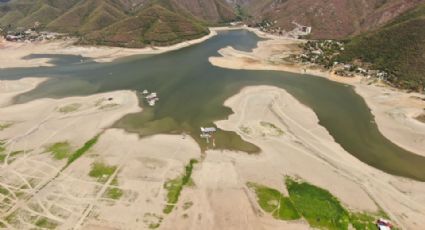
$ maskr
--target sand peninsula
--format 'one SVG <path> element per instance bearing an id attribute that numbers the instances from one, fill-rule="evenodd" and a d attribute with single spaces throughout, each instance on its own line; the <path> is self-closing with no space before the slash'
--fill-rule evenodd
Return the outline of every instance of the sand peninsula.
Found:
<path id="1" fill-rule="evenodd" d="M 414 118 L 425 113 L 425 95 L 417 93 L 408 93 L 391 87 L 379 82 L 374 84 L 369 80 L 359 76 L 351 77 L 340 77 L 328 71 L 315 66 L 309 66 L 287 61 L 286 57 L 300 52 L 299 44 L 305 42 L 304 40 L 290 39 L 269 35 L 254 29 L 249 29 L 259 36 L 269 40 L 259 42 L 257 47 L 251 52 L 245 52 L 237 50 L 231 47 L 227 47 L 219 50 L 220 57 L 210 57 L 209 60 L 212 65 L 224 68 L 236 69 L 284 71 L 308 75 L 313 75 L 326 78 L 330 80 L 353 86 L 356 92 L 364 99 L 371 110 L 380 131 L 383 135 L 394 143 L 407 150 L 420 155 L 425 156 L 425 123 Z"/>

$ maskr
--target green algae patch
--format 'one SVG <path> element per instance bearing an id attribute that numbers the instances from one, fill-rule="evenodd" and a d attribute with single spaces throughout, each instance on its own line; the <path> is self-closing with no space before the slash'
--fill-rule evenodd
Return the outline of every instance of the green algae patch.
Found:
<path id="1" fill-rule="evenodd" d="M 257 201 L 261 208 L 266 212 L 271 214 L 274 218 L 284 220 L 294 220 L 302 218 L 296 209 L 295 209 L 294 205 L 291 200 L 287 197 L 285 197 L 282 193 L 275 189 L 253 183 L 248 183 L 247 186 L 254 190 L 257 197 Z"/>
<path id="2" fill-rule="evenodd" d="M 0 131 L 2 131 L 6 129 L 11 127 L 11 126 L 14 124 L 9 122 L 7 123 L 0 123 Z"/>
<path id="3" fill-rule="evenodd" d="M 96 179 L 101 182 L 106 182 L 112 174 L 116 171 L 117 167 L 115 166 L 113 166 L 107 165 L 101 162 L 96 162 L 92 164 L 91 172 L 90 170 L 89 175 L 89 176 L 94 178 L 98 178 Z"/>
<path id="4" fill-rule="evenodd" d="M 59 108 L 58 111 L 61 113 L 71 113 L 77 111 L 82 105 L 78 103 L 72 103 L 74 104 L 70 104 Z"/>
<path id="5" fill-rule="evenodd" d="M 0 143 L 0 163 L 3 163 L 7 160 L 9 164 L 13 162 L 13 161 L 17 159 L 17 156 L 25 152 L 21 150 L 20 150 L 9 152 L 7 150 L 5 146 L 5 144 L 6 144 L 4 140 L 1 140 Z M 7 158 L 8 155 L 8 160 Z"/>
<path id="6" fill-rule="evenodd" d="M 143 221 L 149 229 L 157 229 L 161 224 L 163 220 L 163 217 L 154 213 L 145 213 L 144 216 Z"/>
<path id="7" fill-rule="evenodd" d="M 62 142 L 58 142 L 46 147 L 46 151 L 51 152 L 55 160 L 62 160 L 69 157 L 72 152 L 72 149 L 70 143 L 66 141 Z"/>
<path id="8" fill-rule="evenodd" d="M 111 188 L 108 188 L 106 192 L 106 197 L 110 198 L 111 199 L 117 200 L 121 198 L 122 197 L 124 193 L 122 189 L 115 187 Z"/>
<path id="9" fill-rule="evenodd" d="M 256 183 L 248 182 L 247 186 L 255 192 L 259 206 L 266 212 L 270 214 L 276 219 L 284 220 L 288 221 L 302 218 L 306 220 L 311 227 L 319 229 L 342 230 L 352 229 L 361 230 L 376 230 L 376 219 L 383 218 L 389 219 L 387 214 L 381 210 L 375 213 L 363 212 L 352 212 L 344 207 L 337 198 L 332 195 L 329 191 L 303 181 L 299 181 L 286 176 L 285 181 L 289 196 L 285 196 L 276 189 L 267 187 Z"/>
<path id="10" fill-rule="evenodd" d="M 85 143 L 82 147 L 77 150 L 72 154 L 68 157 L 68 159 L 67 166 L 69 166 L 71 164 L 85 153 L 94 146 L 97 142 L 100 135 L 97 135 Z"/>
<path id="11" fill-rule="evenodd" d="M 263 128 L 267 129 L 270 133 L 271 134 L 275 136 L 280 136 L 284 134 L 284 132 L 283 130 L 272 123 L 263 121 L 261 121 L 260 124 Z"/>
<path id="12" fill-rule="evenodd" d="M 163 210 L 164 213 L 167 214 L 171 213 L 177 203 L 182 190 L 183 190 L 183 187 L 187 185 L 190 181 L 194 164 L 198 163 L 198 161 L 194 159 L 191 159 L 188 165 L 185 166 L 185 171 L 183 175 L 178 177 L 174 179 L 168 180 L 164 185 L 164 187 L 167 191 L 167 203 L 168 203 Z"/>
<path id="13" fill-rule="evenodd" d="M 380 217 L 377 217 L 372 214 L 367 213 L 363 212 L 364 213 L 351 213 L 350 217 L 350 221 L 353 227 L 357 230 L 375 230 L 376 228 L 376 220 Z"/>
<path id="14" fill-rule="evenodd" d="M 35 222 L 35 224 L 36 226 L 43 229 L 55 229 L 57 227 L 57 223 L 53 222 L 48 219 L 44 217 L 39 219 Z"/>
<path id="15" fill-rule="evenodd" d="M 294 204 L 295 207 L 298 211 L 308 222 L 312 227 L 328 229 L 348 229 L 350 221 L 350 214 L 340 203 L 336 197 L 335 197 L 328 191 L 305 182 L 299 182 L 287 177 L 285 181 L 289 194 L 290 198 Z"/>

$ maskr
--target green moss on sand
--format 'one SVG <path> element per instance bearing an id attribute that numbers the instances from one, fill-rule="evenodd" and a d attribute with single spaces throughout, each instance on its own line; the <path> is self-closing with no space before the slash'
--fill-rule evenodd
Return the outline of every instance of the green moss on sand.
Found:
<path id="1" fill-rule="evenodd" d="M 295 208 L 292 202 L 289 198 L 284 196 L 277 190 L 253 183 L 248 183 L 248 186 L 254 190 L 257 196 L 257 200 L 261 208 L 265 211 L 271 214 L 274 218 L 284 220 L 293 220 L 298 219 L 301 217 Z"/>
<path id="2" fill-rule="evenodd" d="M 288 177 L 285 181 L 290 197 L 299 213 L 307 220 L 312 227 L 331 229 L 347 229 L 350 221 L 349 214 L 336 198 L 332 194 L 325 190 L 305 182 L 298 182 Z"/>
<path id="3" fill-rule="evenodd" d="M 78 103 L 72 103 L 74 104 L 70 104 L 59 108 L 58 111 L 62 113 L 69 113 L 77 111 L 82 105 Z"/>
<path id="4" fill-rule="evenodd" d="M 12 123 L 0 123 L 0 131 L 2 131 L 12 126 L 14 124 Z"/>
<path id="5" fill-rule="evenodd" d="M 84 146 L 75 151 L 75 152 L 68 157 L 68 161 L 66 167 L 72 163 L 80 157 L 85 153 L 93 146 L 96 144 L 98 139 L 100 135 L 97 135 L 85 143 Z"/>
<path id="6" fill-rule="evenodd" d="M 91 172 L 90 170 L 89 175 L 91 177 L 97 178 L 98 181 L 103 182 L 107 181 L 112 174 L 114 173 L 117 168 L 118 167 L 114 166 L 107 165 L 101 162 L 96 162 L 92 164 Z"/>
<path id="7" fill-rule="evenodd" d="M 108 188 L 106 192 L 106 196 L 111 199 L 117 200 L 121 198 L 122 197 L 124 193 L 122 189 L 115 187 L 111 188 Z"/>
<path id="8" fill-rule="evenodd" d="M 181 192 L 184 186 L 187 185 L 190 180 L 194 164 L 196 164 L 198 161 L 194 159 L 193 158 L 185 168 L 185 171 L 183 175 L 177 178 L 167 181 L 164 185 L 164 187 L 167 191 L 167 203 L 168 203 L 164 209 L 163 212 L 167 214 L 171 213 L 174 207 L 177 202 Z"/>
<path id="9" fill-rule="evenodd" d="M 55 229 L 57 226 L 57 224 L 53 222 L 48 219 L 43 217 L 43 218 L 38 219 L 35 224 L 38 227 L 45 229 Z"/>
<path id="10" fill-rule="evenodd" d="M 62 142 L 58 142 L 46 147 L 46 151 L 50 152 L 52 153 L 54 158 L 58 160 L 61 160 L 69 157 L 72 152 L 72 149 L 70 144 L 66 141 Z"/>
<path id="11" fill-rule="evenodd" d="M 329 191 L 305 182 L 295 180 L 289 177 L 285 177 L 285 183 L 290 197 L 284 197 L 280 192 L 275 189 L 266 187 L 255 183 L 248 183 L 248 187 L 253 188 L 257 196 L 258 202 L 261 208 L 277 219 L 288 220 L 298 219 L 302 217 L 309 223 L 311 227 L 322 229 L 332 229 L 345 230 L 351 227 L 357 230 L 363 230 L 376 229 L 375 221 L 381 217 L 389 219 L 383 211 L 377 213 L 357 212 L 351 212 L 342 206 L 338 199 L 332 195 Z"/>

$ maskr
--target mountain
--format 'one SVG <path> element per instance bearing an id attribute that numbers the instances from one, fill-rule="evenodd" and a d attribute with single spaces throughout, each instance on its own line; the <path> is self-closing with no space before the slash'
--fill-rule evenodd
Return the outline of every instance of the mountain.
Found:
<path id="1" fill-rule="evenodd" d="M 425 88 L 425 2 L 410 10 L 391 21 L 381 28 L 354 37 L 348 41 L 344 51 L 340 56 L 341 61 L 346 62 L 356 60 L 372 64 L 374 68 L 384 70 L 391 74 L 388 80 L 398 87 L 414 90 L 423 91 Z"/>
<path id="2" fill-rule="evenodd" d="M 269 21 L 276 22 L 275 27 L 280 27 L 291 31 L 294 27 L 293 21 L 313 28 L 311 37 L 316 39 L 341 38 L 373 29 L 378 28 L 396 17 L 402 13 L 425 1 L 423 0 L 329 0 L 236 0 L 230 0 L 234 4 L 240 5 L 251 17 L 249 20 L 253 23 L 257 23 L 264 19 L 268 19 Z"/>
<path id="3" fill-rule="evenodd" d="M 30 27 L 37 21 L 46 29 L 63 32 L 72 33 L 84 36 L 84 41 L 94 43 L 99 39 L 98 43 L 112 44 L 119 39 L 119 45 L 140 47 L 151 41 L 158 44 L 169 44 L 188 38 L 203 36 L 208 25 L 216 25 L 242 18 L 252 25 L 266 20 L 276 23 L 272 26 L 290 30 L 294 28 L 293 21 L 313 28 L 310 38 L 319 39 L 329 39 L 342 38 L 378 28 L 384 25 L 399 15 L 413 8 L 425 0 L 261 0 L 11 0 L 4 3 L 0 2 L 0 25 L 11 25 L 17 27 Z M 145 23 L 137 21 L 137 17 L 150 18 L 155 15 L 161 17 L 161 25 L 150 20 Z M 176 17 L 178 24 L 171 22 L 170 17 Z M 145 38 L 143 34 L 150 31 L 150 38 Z M 137 24 L 133 25 L 125 25 L 126 21 Z M 168 39 L 157 39 L 164 34 Z M 149 31 L 148 25 L 155 26 Z M 153 30 L 159 33 L 152 36 Z M 152 13 L 146 10 L 152 8 Z M 127 28 L 133 31 L 123 31 Z M 183 29 L 187 31 L 179 31 Z"/>
<path id="4" fill-rule="evenodd" d="M 26 28 L 34 26 L 35 22 L 41 25 L 42 29 L 79 35 L 83 43 L 115 45 L 130 47 L 142 47 L 149 44 L 162 45 L 167 45 L 190 39 L 200 37 L 208 33 L 207 25 L 215 25 L 234 20 L 236 16 L 231 5 L 223 0 L 12 0 L 5 3 L 0 3 L 0 25 Z"/>
<path id="5" fill-rule="evenodd" d="M 104 45 L 115 45 L 129 47 L 141 47 L 145 45 L 168 45 L 195 38 L 200 37 L 209 33 L 208 29 L 192 20 L 168 9 L 160 5 L 153 5 L 140 11 L 134 16 L 127 18 L 104 28 L 104 29 L 87 34 L 84 38 L 84 43 L 92 43 Z"/>

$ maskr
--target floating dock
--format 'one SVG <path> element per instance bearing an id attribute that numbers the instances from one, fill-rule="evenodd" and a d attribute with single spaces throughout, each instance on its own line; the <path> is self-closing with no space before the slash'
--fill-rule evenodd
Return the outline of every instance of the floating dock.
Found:
<path id="1" fill-rule="evenodd" d="M 214 127 L 200 127 L 201 132 L 200 137 L 207 140 L 205 141 L 208 143 L 209 143 L 209 139 L 212 138 L 213 140 L 213 144 L 215 148 L 215 142 L 213 137 L 213 133 L 214 133 L 218 130 Z"/>
<path id="2" fill-rule="evenodd" d="M 150 106 L 155 106 L 156 102 L 160 101 L 159 100 L 159 98 L 156 92 L 153 92 L 149 94 L 149 91 L 147 90 L 145 90 L 141 93 L 144 95 L 146 95 L 145 98 L 147 102 Z"/>

